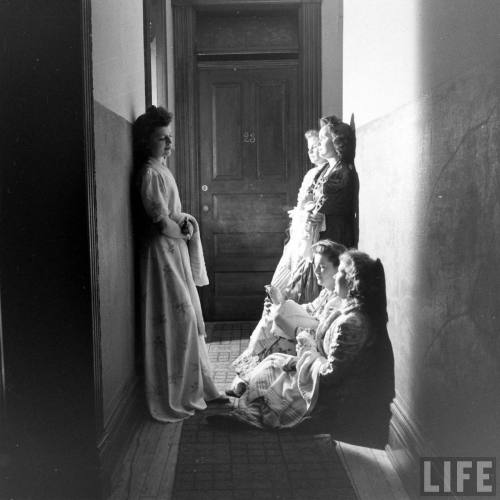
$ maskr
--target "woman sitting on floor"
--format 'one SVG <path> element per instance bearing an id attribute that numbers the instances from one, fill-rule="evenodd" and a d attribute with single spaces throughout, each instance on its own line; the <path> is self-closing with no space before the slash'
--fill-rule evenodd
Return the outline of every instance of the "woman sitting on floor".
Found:
<path id="1" fill-rule="evenodd" d="M 333 278 L 339 265 L 339 257 L 347 248 L 329 240 L 321 240 L 312 247 L 314 266 L 314 271 L 317 282 L 323 289 L 315 300 L 307 304 L 300 305 L 291 300 L 286 300 L 279 288 L 269 286 L 269 293 L 272 304 L 268 301 L 268 305 L 261 319 L 252 333 L 248 347 L 233 363 L 237 376 L 233 381 L 231 389 L 226 391 L 229 396 L 238 397 L 244 392 L 250 373 L 264 358 L 273 353 L 295 354 L 296 339 L 295 337 L 298 326 L 315 330 L 322 321 L 340 307 L 341 301 L 334 291 L 334 282 Z"/>
<path id="2" fill-rule="evenodd" d="M 383 339 L 387 336 L 386 325 L 387 321 L 384 271 L 380 261 L 371 259 L 367 254 L 353 249 L 342 254 L 335 278 L 335 291 L 343 300 L 343 307 L 321 323 L 314 334 L 307 330 L 300 332 L 297 338 L 297 356 L 285 354 L 271 354 L 251 372 L 248 381 L 248 388 L 241 398 L 237 409 L 226 415 L 217 415 L 207 418 L 212 424 L 236 420 L 261 428 L 271 428 L 276 429 L 293 427 L 304 421 L 314 409 L 319 397 L 332 415 L 335 410 L 335 392 L 341 392 L 348 381 L 362 376 L 367 365 L 375 363 L 373 354 L 379 339 Z"/>

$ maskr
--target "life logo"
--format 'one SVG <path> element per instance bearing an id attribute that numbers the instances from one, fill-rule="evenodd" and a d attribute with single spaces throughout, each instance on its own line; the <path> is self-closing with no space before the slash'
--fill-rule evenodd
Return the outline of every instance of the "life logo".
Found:
<path id="1" fill-rule="evenodd" d="M 492 457 L 425 457 L 420 459 L 420 496 L 453 496 L 457 497 L 466 496 L 496 496 L 496 459 Z"/>

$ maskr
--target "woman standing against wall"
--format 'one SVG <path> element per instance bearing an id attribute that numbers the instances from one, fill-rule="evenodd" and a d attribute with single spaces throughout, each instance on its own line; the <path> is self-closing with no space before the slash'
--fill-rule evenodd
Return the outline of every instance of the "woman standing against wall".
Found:
<path id="1" fill-rule="evenodd" d="M 312 302 L 318 295 L 320 291 L 314 272 L 312 263 L 313 259 L 312 246 L 318 241 L 321 228 L 321 224 L 310 222 L 309 216 L 318 212 L 322 202 L 321 193 L 314 188 L 317 180 L 328 166 L 327 160 L 321 157 L 318 152 L 319 146 L 319 133 L 315 130 L 310 130 L 305 133 L 309 159 L 314 166 L 306 172 L 299 190 L 296 205 L 289 213 L 291 221 L 289 232 L 290 238 L 284 248 L 283 254 L 273 275 L 271 284 L 279 289 L 287 299 L 291 299 L 302 304 Z"/>
<path id="2" fill-rule="evenodd" d="M 324 170 L 317 182 L 315 189 L 319 191 L 318 196 L 323 195 L 323 201 L 317 215 L 311 214 L 310 218 L 312 222 L 323 222 L 325 230 L 319 234 L 321 239 L 330 239 L 351 248 L 357 247 L 359 227 L 358 201 L 359 189 L 359 179 L 354 165 L 355 149 L 356 144 L 354 122 L 348 125 L 333 115 L 320 119 L 321 128 L 319 134 L 320 145 L 319 154 L 328 160 L 329 167 Z"/>
<path id="3" fill-rule="evenodd" d="M 144 344 L 145 391 L 149 410 L 154 419 L 165 422 L 174 422 L 192 415 L 194 411 L 206 408 L 206 401 L 217 399 L 220 395 L 211 377 L 211 372 L 205 340 L 205 327 L 196 286 L 208 285 L 197 221 L 190 215 L 181 212 L 181 204 L 175 179 L 166 164 L 166 158 L 171 154 L 172 140 L 170 125 L 172 114 L 160 107 L 151 106 L 134 123 L 134 144 L 137 172 L 137 186 L 142 203 L 140 211 L 140 277 L 141 299 L 141 327 Z"/>

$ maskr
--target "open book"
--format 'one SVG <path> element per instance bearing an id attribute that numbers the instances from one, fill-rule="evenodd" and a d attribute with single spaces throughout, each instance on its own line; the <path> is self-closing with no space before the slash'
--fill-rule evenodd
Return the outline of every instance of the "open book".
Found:
<path id="1" fill-rule="evenodd" d="M 275 335 L 294 340 L 296 335 L 296 331 L 298 327 L 315 329 L 318 324 L 318 320 L 310 315 L 305 309 L 304 307 L 291 300 L 288 300 L 276 308 L 273 327 L 271 330 Z"/>

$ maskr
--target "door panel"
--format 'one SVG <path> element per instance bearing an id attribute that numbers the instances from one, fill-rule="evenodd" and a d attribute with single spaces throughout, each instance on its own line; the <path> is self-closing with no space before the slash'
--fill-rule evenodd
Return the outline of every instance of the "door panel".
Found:
<path id="1" fill-rule="evenodd" d="M 238 192 L 234 193 L 222 193 L 214 194 L 213 199 L 213 216 L 220 230 L 224 229 L 224 233 L 233 232 L 254 232 L 264 228 L 267 232 L 278 231 L 282 230 L 282 212 L 287 200 L 286 193 L 251 193 Z M 244 227 L 241 226 L 243 221 Z"/>
<path id="2" fill-rule="evenodd" d="M 219 261 L 216 269 L 220 272 L 229 272 L 237 266 L 246 270 L 246 272 L 261 271 L 266 271 L 275 264 L 276 256 L 282 251 L 283 241 L 283 235 L 280 233 L 270 233 L 248 232 L 250 233 L 214 234 L 214 249 Z M 252 254 L 259 255 L 259 259 L 254 259 Z M 260 295 L 263 290 L 259 290 Z"/>
<path id="3" fill-rule="evenodd" d="M 286 82 L 270 82 L 265 84 L 260 83 L 255 86 L 255 98 L 257 118 L 255 123 L 257 164 L 258 179 L 263 179 L 273 177 L 278 177 L 283 181 L 286 177 L 286 120 Z"/>
<path id="4" fill-rule="evenodd" d="M 213 158 L 212 167 L 212 179 L 231 178 L 242 179 L 242 145 L 240 139 L 242 135 L 241 126 L 241 119 L 243 112 L 242 94 L 243 94 L 241 81 L 235 84 L 215 84 L 212 89 L 211 114 L 213 118 L 212 129 Z"/>
<path id="5" fill-rule="evenodd" d="M 256 319 L 260 316 L 264 295 L 264 285 L 269 283 L 282 251 L 284 235 L 288 222 L 287 210 L 295 201 L 299 174 L 297 145 L 299 140 L 296 128 L 290 125 L 297 123 L 297 64 L 292 61 L 285 64 L 254 63 L 250 66 L 243 62 L 199 67 L 200 178 L 201 230 L 211 286 L 202 295 L 206 318 L 212 320 Z"/>

